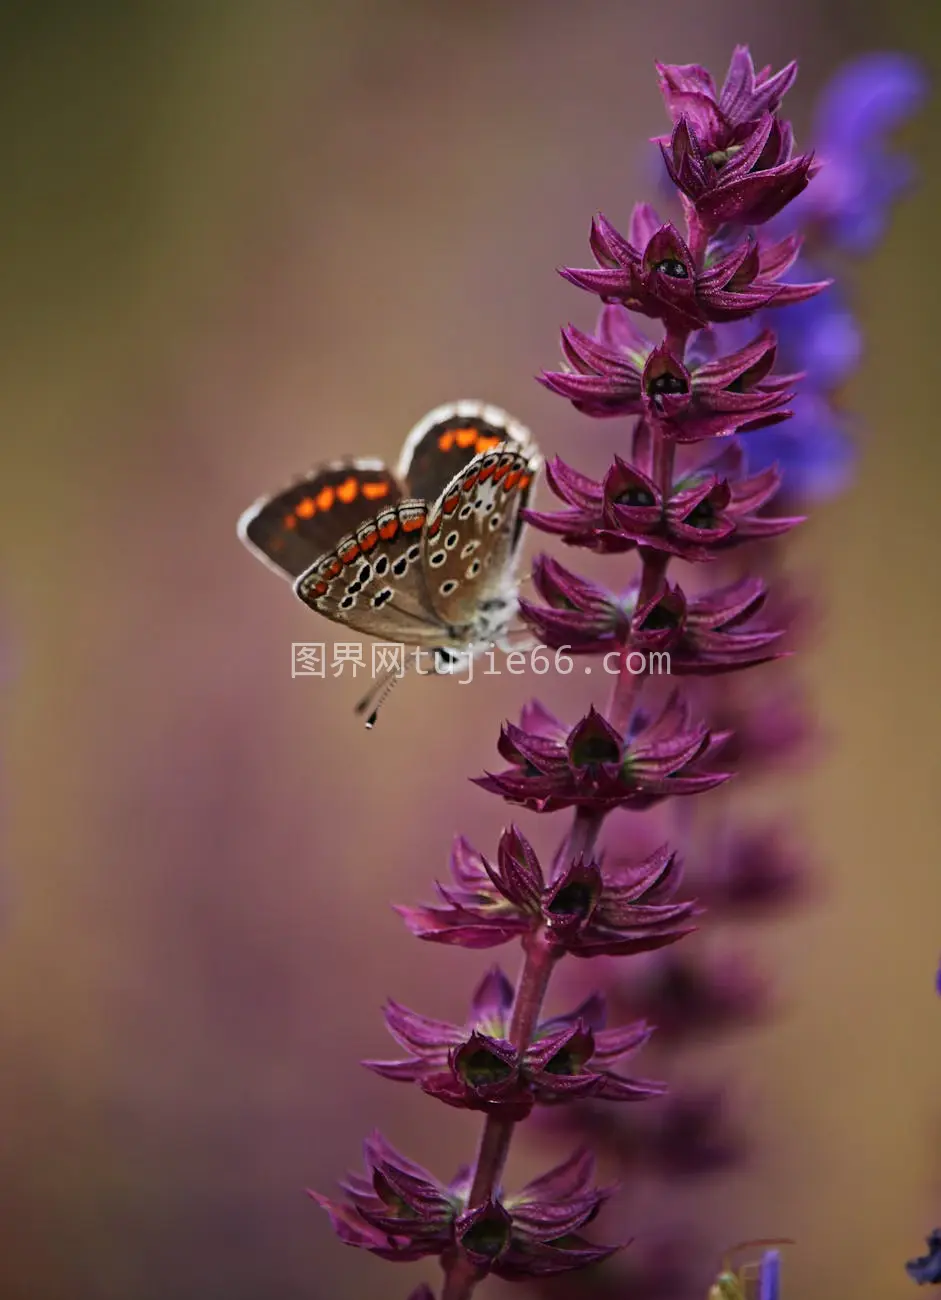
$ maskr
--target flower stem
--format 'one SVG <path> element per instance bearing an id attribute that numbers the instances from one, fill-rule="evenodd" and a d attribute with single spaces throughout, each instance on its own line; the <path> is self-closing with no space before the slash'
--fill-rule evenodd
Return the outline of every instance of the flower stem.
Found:
<path id="1" fill-rule="evenodd" d="M 523 943 L 525 956 L 515 992 L 508 1034 L 510 1043 L 521 1052 L 531 1043 L 557 954 L 544 932 L 540 930 L 528 936 Z M 467 1207 L 471 1208 L 484 1204 L 494 1197 L 501 1179 L 516 1121 L 489 1115 L 486 1119 L 479 1144 Z M 445 1282 L 441 1300 L 468 1300 L 481 1278 L 479 1270 L 464 1256 L 457 1253 L 445 1263 Z"/>

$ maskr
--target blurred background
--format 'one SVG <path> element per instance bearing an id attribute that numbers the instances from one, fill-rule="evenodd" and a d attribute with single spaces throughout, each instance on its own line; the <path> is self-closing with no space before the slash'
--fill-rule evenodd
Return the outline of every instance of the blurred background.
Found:
<path id="1" fill-rule="evenodd" d="M 457 829 L 491 852 L 507 811 L 465 779 L 492 764 L 498 723 L 537 688 L 562 713 L 588 699 L 580 685 L 497 676 L 463 689 L 448 681 L 402 683 L 373 734 L 353 719 L 354 681 L 290 680 L 290 643 L 332 636 L 236 542 L 234 521 L 248 502 L 320 459 L 350 453 L 395 458 L 404 434 L 427 408 L 460 395 L 487 396 L 533 426 L 545 450 L 596 471 L 612 445 L 531 379 L 556 359 L 559 324 L 591 321 L 590 305 L 553 268 L 586 263 L 588 219 L 599 207 L 623 227 L 635 198 L 656 197 L 642 142 L 665 124 L 651 61 L 703 61 L 721 76 L 734 43 L 749 42 L 759 63 L 802 60 L 788 115 L 805 129 L 816 95 L 840 61 L 866 49 L 901 49 L 937 65 L 941 16 L 919 1 L 793 0 L 787 5 L 617 0 L 371 0 L 46 3 L 0 8 L 2 346 L 0 350 L 0 618 L 4 667 L 0 1092 L 0 1292 L 5 1300 L 340 1300 L 406 1293 L 423 1275 L 343 1248 L 302 1189 L 331 1190 L 373 1126 L 444 1177 L 472 1153 L 480 1121 L 361 1071 L 359 1057 L 392 1055 L 378 1009 L 387 996 L 456 1020 L 487 957 L 427 947 L 408 937 L 389 904 L 426 898 Z M 791 1235 L 787 1293 L 811 1300 L 912 1295 L 902 1267 L 941 1215 L 941 1008 L 933 987 L 941 934 L 939 777 L 937 329 L 938 101 L 903 133 L 922 177 L 875 256 L 852 274 L 868 357 L 845 397 L 869 429 L 857 483 L 789 542 L 795 572 L 811 575 L 823 622 L 801 672 L 830 743 L 813 769 L 769 792 L 811 841 L 823 888 L 811 909 L 753 935 L 786 1009 L 773 1026 L 702 1052 L 694 1069 L 735 1083 L 758 1145 L 749 1163 L 677 1199 L 675 1217 L 701 1233 L 709 1255 L 746 1236 Z M 557 1153 L 522 1133 L 510 1161 L 510 1185 L 549 1165 Z M 636 1230 L 613 1213 L 602 1226 L 611 1240 Z M 563 829 L 558 820 L 533 832 L 546 845 Z"/>

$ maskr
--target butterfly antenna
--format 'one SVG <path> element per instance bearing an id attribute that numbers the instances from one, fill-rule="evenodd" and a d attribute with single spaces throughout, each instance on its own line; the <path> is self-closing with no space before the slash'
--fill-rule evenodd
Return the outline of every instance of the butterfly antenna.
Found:
<path id="1" fill-rule="evenodd" d="M 399 674 L 392 674 L 384 684 L 383 688 L 380 693 L 374 707 L 367 718 L 365 723 L 366 729 L 373 729 L 377 721 L 379 710 L 385 702 L 399 678 Z"/>
<path id="2" fill-rule="evenodd" d="M 373 700 L 386 688 L 390 677 L 394 675 L 394 669 L 386 669 L 379 679 L 373 683 L 354 707 L 355 715 L 360 715 L 369 710 Z"/>
<path id="3" fill-rule="evenodd" d="M 368 712 L 365 725 L 367 729 L 372 729 L 375 725 L 379 710 L 387 698 L 396 682 L 403 674 L 403 670 L 399 666 L 394 665 L 387 668 L 385 672 L 356 705 L 354 711 L 358 716 Z"/>

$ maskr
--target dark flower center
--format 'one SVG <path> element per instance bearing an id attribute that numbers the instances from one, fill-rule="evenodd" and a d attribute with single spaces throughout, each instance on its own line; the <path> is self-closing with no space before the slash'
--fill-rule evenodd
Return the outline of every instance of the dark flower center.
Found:
<path id="1" fill-rule="evenodd" d="M 653 607 L 643 621 L 642 626 L 645 631 L 661 631 L 672 630 L 678 626 L 679 620 L 675 612 L 662 602 Z"/>
<path id="2" fill-rule="evenodd" d="M 668 257 L 658 262 L 654 265 L 653 270 L 672 278 L 683 279 L 688 278 L 688 272 L 684 263 L 678 259 Z"/>
<path id="3" fill-rule="evenodd" d="M 573 882 L 560 890 L 547 909 L 551 915 L 569 917 L 585 917 L 589 915 L 594 905 L 594 893 L 589 886 L 582 882 Z"/>
<path id="4" fill-rule="evenodd" d="M 472 1225 L 462 1236 L 462 1244 L 471 1251 L 488 1259 L 496 1259 L 506 1247 L 509 1241 L 509 1224 L 502 1218 L 493 1217 L 489 1218 L 484 1217 Z"/>
<path id="5" fill-rule="evenodd" d="M 628 507 L 639 508 L 655 506 L 656 502 L 654 497 L 645 487 L 631 486 L 613 498 L 614 503 Z"/>
<path id="6" fill-rule="evenodd" d="M 708 499 L 699 503 L 688 515 L 685 522 L 690 526 L 701 529 L 711 529 L 717 526 L 717 513 Z"/>
<path id="7" fill-rule="evenodd" d="M 460 1075 L 469 1086 L 476 1088 L 484 1087 L 502 1082 L 513 1073 L 512 1067 L 485 1049 L 480 1049 L 460 1061 Z"/>
<path id="8" fill-rule="evenodd" d="M 584 1054 L 573 1051 L 569 1046 L 559 1051 L 544 1067 L 546 1072 L 559 1076 L 572 1076 L 580 1073 L 584 1060 Z"/>
<path id="9" fill-rule="evenodd" d="M 647 394 L 652 397 L 668 394 L 683 394 L 687 392 L 687 386 L 682 378 L 670 372 L 666 372 L 651 379 L 647 385 Z"/>
<path id="10" fill-rule="evenodd" d="M 582 738 L 573 746 L 571 757 L 573 762 L 576 766 L 583 767 L 606 763 L 616 763 L 620 757 L 620 750 L 618 745 L 611 737 L 603 735 L 590 735 Z"/>

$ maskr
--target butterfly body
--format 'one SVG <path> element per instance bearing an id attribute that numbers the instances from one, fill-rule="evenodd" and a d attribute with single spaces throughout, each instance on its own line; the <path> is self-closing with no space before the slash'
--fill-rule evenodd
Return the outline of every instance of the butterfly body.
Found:
<path id="1" fill-rule="evenodd" d="M 296 595 L 311 608 L 340 625 L 380 639 L 434 652 L 436 671 L 453 671 L 467 658 L 504 639 L 517 608 L 515 564 L 522 528 L 519 511 L 529 498 L 541 460 L 528 431 L 505 412 L 483 403 L 467 401 L 436 408 L 409 433 L 395 473 L 378 461 L 354 459 L 326 464 L 276 495 L 259 500 L 240 518 L 239 536 L 270 568 L 292 581 Z"/>

